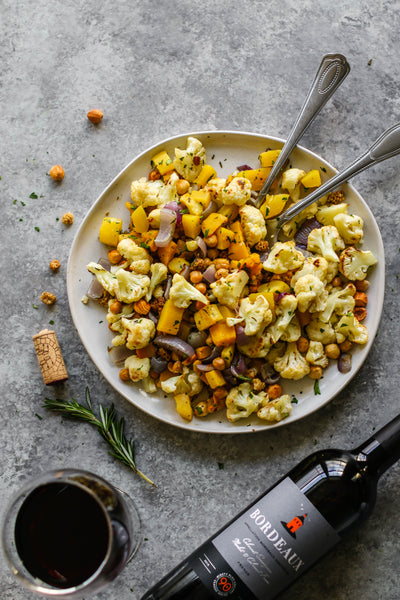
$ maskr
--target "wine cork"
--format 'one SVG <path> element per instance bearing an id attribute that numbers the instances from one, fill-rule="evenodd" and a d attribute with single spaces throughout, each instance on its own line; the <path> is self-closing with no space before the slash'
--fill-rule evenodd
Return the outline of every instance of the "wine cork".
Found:
<path id="1" fill-rule="evenodd" d="M 68 376 L 60 348 L 55 332 L 51 330 L 45 329 L 33 336 L 33 340 L 39 364 L 45 385 L 47 385 L 63 381 L 69 378 Z"/>

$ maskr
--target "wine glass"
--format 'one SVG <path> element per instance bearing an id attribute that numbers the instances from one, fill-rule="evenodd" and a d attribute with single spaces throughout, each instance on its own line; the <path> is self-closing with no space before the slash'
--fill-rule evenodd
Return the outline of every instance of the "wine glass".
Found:
<path id="1" fill-rule="evenodd" d="M 85 592 L 96 591 L 114 579 L 136 552 L 142 539 L 140 519 L 133 501 L 127 494 L 91 472 L 74 469 L 63 469 L 44 473 L 29 482 L 12 500 L 6 511 L 2 531 L 2 542 L 4 553 L 13 573 L 22 584 L 30 590 L 50 597 L 73 598 Z"/>

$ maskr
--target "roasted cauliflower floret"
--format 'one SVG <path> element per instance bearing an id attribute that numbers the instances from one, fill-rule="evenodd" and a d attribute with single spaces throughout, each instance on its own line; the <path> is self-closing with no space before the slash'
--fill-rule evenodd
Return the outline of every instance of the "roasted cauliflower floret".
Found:
<path id="1" fill-rule="evenodd" d="M 293 342 L 298 340 L 301 336 L 301 327 L 296 313 L 291 321 L 284 330 L 280 336 L 281 341 L 289 342 Z"/>
<path id="2" fill-rule="evenodd" d="M 310 323 L 306 327 L 306 331 L 307 335 L 310 340 L 318 341 L 325 345 L 336 342 L 336 336 L 335 332 L 331 323 L 322 321 L 318 313 L 314 313 L 311 318 Z"/>
<path id="3" fill-rule="evenodd" d="M 334 224 L 343 240 L 347 245 L 354 244 L 358 243 L 363 237 L 363 229 L 364 223 L 361 217 L 351 214 L 339 213 L 333 218 Z"/>
<path id="4" fill-rule="evenodd" d="M 339 269 L 340 272 L 351 281 L 361 280 L 365 280 L 369 267 L 377 264 L 377 260 L 370 250 L 362 251 L 350 246 L 343 251 L 340 256 Z"/>
<path id="5" fill-rule="evenodd" d="M 357 320 L 353 313 L 349 313 L 341 317 L 341 318 L 335 326 L 336 340 L 339 344 L 345 341 L 346 339 L 357 344 L 364 344 L 368 342 L 369 337 L 367 328 Z"/>
<path id="6" fill-rule="evenodd" d="M 298 302 L 297 298 L 292 294 L 285 294 L 277 304 L 275 310 L 276 316 L 276 320 L 267 328 L 266 333 L 271 334 L 272 342 L 274 345 L 282 336 L 295 316 L 295 312 L 297 308 Z"/>
<path id="7" fill-rule="evenodd" d="M 271 323 L 273 316 L 268 302 L 264 296 L 258 295 L 254 302 L 247 298 L 242 298 L 239 309 L 239 317 L 235 318 L 226 318 L 227 325 L 231 326 L 244 321 L 245 323 L 244 333 L 249 336 L 255 335 L 261 332 L 265 327 Z"/>
<path id="8" fill-rule="evenodd" d="M 203 384 L 199 376 L 188 368 L 184 367 L 182 374 L 168 379 L 161 382 L 161 389 L 166 393 L 175 395 L 178 394 L 185 393 L 190 396 L 194 396 L 200 393 L 203 387 Z"/>
<path id="9" fill-rule="evenodd" d="M 237 270 L 224 277 L 210 284 L 210 287 L 220 304 L 224 305 L 234 310 L 238 306 L 239 300 L 247 283 L 249 278 L 247 274 L 244 270 Z"/>
<path id="10" fill-rule="evenodd" d="M 261 419 L 272 422 L 278 422 L 285 418 L 289 416 L 292 410 L 292 405 L 290 397 L 287 393 L 275 399 L 263 402 L 261 408 L 257 411 L 257 416 Z"/>
<path id="11" fill-rule="evenodd" d="M 321 256 L 308 256 L 305 260 L 302 266 L 299 270 L 295 272 L 291 280 L 290 284 L 293 289 L 299 278 L 311 274 L 319 278 L 322 282 L 326 282 L 327 278 L 329 264 L 327 260 Z"/>
<path id="12" fill-rule="evenodd" d="M 315 275 L 309 274 L 301 277 L 297 280 L 294 287 L 294 291 L 298 301 L 298 308 L 301 313 L 306 311 L 313 312 L 321 311 L 325 309 L 328 296 L 328 293 L 323 282 Z"/>
<path id="13" fill-rule="evenodd" d="M 209 304 L 209 299 L 205 296 L 182 276 L 178 274 L 175 274 L 172 280 L 172 285 L 169 293 L 169 297 L 175 306 L 181 308 L 186 308 L 194 301 L 198 301 L 204 304 Z"/>
<path id="14" fill-rule="evenodd" d="M 87 269 L 95 275 L 97 279 L 104 289 L 114 296 L 120 301 L 129 304 L 142 298 L 146 293 L 150 284 L 150 278 L 146 275 L 136 273 L 127 271 L 121 268 L 114 273 L 110 273 L 100 265 L 92 262 L 87 265 Z"/>
<path id="15" fill-rule="evenodd" d="M 139 246 L 130 238 L 124 238 L 117 244 L 117 250 L 125 259 L 133 272 L 141 274 L 147 274 L 150 269 L 150 256 L 146 249 Z"/>
<path id="16" fill-rule="evenodd" d="M 279 372 L 282 378 L 296 380 L 303 378 L 310 372 L 310 367 L 307 361 L 299 351 L 296 342 L 289 342 L 285 352 L 282 357 L 276 359 L 274 363 L 274 369 Z"/>
<path id="17" fill-rule="evenodd" d="M 259 334 L 251 337 L 249 342 L 246 344 L 238 347 L 241 353 L 249 357 L 254 358 L 262 358 L 267 357 L 271 349 L 272 343 L 273 343 L 271 334 L 267 330 Z"/>
<path id="18" fill-rule="evenodd" d="M 239 212 L 243 229 L 245 240 L 250 247 L 254 245 L 265 238 L 267 231 L 264 218 L 260 210 L 253 206 L 246 204 L 240 208 Z"/>
<path id="19" fill-rule="evenodd" d="M 126 359 L 124 365 L 128 370 L 130 379 L 135 382 L 142 380 L 148 377 L 150 370 L 150 358 L 140 358 L 136 355 L 132 355 Z"/>
<path id="20" fill-rule="evenodd" d="M 185 151 L 179 148 L 175 148 L 175 158 L 173 162 L 174 167 L 179 174 L 185 179 L 190 182 L 194 182 L 198 176 L 205 162 L 206 156 L 206 151 L 202 144 L 198 139 L 189 136 L 187 140 L 187 145 Z"/>
<path id="21" fill-rule="evenodd" d="M 323 343 L 315 341 L 310 341 L 308 350 L 305 357 L 308 363 L 322 367 L 323 369 L 327 367 L 329 363 L 329 360 L 325 353 Z"/>
<path id="22" fill-rule="evenodd" d="M 292 240 L 287 242 L 278 242 L 274 244 L 266 260 L 263 264 L 264 269 L 273 273 L 280 274 L 290 270 L 294 270 L 299 268 L 303 265 L 305 258 L 301 251 L 296 249 L 295 244 Z"/>
<path id="23" fill-rule="evenodd" d="M 159 193 L 161 189 L 165 185 L 162 180 L 150 181 L 144 177 L 138 180 L 134 180 L 131 184 L 131 198 L 136 206 L 141 206 L 144 208 L 151 206 L 160 206 L 162 203 L 159 197 Z"/>
<path id="24" fill-rule="evenodd" d="M 338 215 L 347 213 L 348 203 L 339 203 L 341 204 L 326 205 L 318 208 L 316 215 L 315 215 L 317 220 L 324 225 L 335 225 L 334 218 Z"/>
<path id="25" fill-rule="evenodd" d="M 234 177 L 229 183 L 228 185 L 222 188 L 221 195 L 222 204 L 227 205 L 233 205 L 242 206 L 247 203 L 251 196 L 251 182 L 247 179 L 243 177 Z"/>
<path id="26" fill-rule="evenodd" d="M 341 289 L 341 287 L 333 288 L 329 293 L 325 308 L 320 315 L 320 319 L 325 322 L 329 322 L 331 318 L 332 314 L 344 315 L 345 314 L 352 311 L 355 305 L 354 294 L 355 296 L 356 290 L 354 284 L 350 283 Z"/>
<path id="27" fill-rule="evenodd" d="M 301 186 L 300 181 L 307 173 L 303 170 L 295 168 L 290 168 L 283 172 L 282 179 L 281 187 L 289 192 L 291 199 L 295 202 L 299 199 Z"/>
<path id="28" fill-rule="evenodd" d="M 255 394 L 250 384 L 246 382 L 230 390 L 226 399 L 227 417 L 229 421 L 234 422 L 242 418 L 247 418 L 253 413 L 257 411 L 263 400 L 268 396 L 263 392 Z"/>
<path id="29" fill-rule="evenodd" d="M 209 180 L 207 184 L 204 189 L 210 192 L 211 199 L 219 205 L 223 205 L 222 198 L 222 192 L 224 188 L 226 188 L 226 178 L 214 178 Z"/>
<path id="30" fill-rule="evenodd" d="M 308 237 L 307 250 L 323 256 L 327 261 L 339 262 L 339 258 L 336 252 L 344 249 L 345 245 L 336 227 L 331 225 L 328 225 L 311 231 Z"/>
<path id="31" fill-rule="evenodd" d="M 127 348 L 134 350 L 143 348 L 149 344 L 153 338 L 156 331 L 155 326 L 152 320 L 145 318 L 128 319 L 122 316 L 121 320 L 121 324 L 124 329 L 124 334 Z"/>
<path id="32" fill-rule="evenodd" d="M 154 291 L 159 284 L 166 279 L 168 274 L 168 270 L 167 266 L 162 263 L 153 263 L 150 268 L 151 276 L 149 288 L 146 294 L 146 300 L 150 301 L 153 295 Z"/>

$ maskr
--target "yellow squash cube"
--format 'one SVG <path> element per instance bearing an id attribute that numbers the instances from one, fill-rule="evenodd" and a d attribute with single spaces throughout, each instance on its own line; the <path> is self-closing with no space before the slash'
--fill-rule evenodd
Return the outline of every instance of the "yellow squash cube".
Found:
<path id="1" fill-rule="evenodd" d="M 277 194 L 275 195 L 266 195 L 264 203 L 261 205 L 260 210 L 263 215 L 265 219 L 270 219 L 275 217 L 281 213 L 289 199 L 289 194 Z"/>
<path id="2" fill-rule="evenodd" d="M 319 170 L 315 169 L 313 169 L 306 173 L 306 174 L 300 181 L 301 183 L 306 189 L 320 186 L 321 184 L 321 176 Z"/>
<path id="3" fill-rule="evenodd" d="M 186 214 L 182 214 L 182 224 L 184 232 L 186 237 L 195 238 L 200 234 L 201 228 L 201 217 L 198 215 Z"/>
<path id="4" fill-rule="evenodd" d="M 225 224 L 228 220 L 227 217 L 219 213 L 211 213 L 203 222 L 201 226 L 202 231 L 204 235 L 204 237 L 208 237 L 214 234 L 218 228 Z"/>
<path id="5" fill-rule="evenodd" d="M 281 152 L 281 150 L 269 150 L 260 154 L 259 157 L 260 163 L 262 167 L 272 167 L 275 163 L 278 157 Z"/>
<path id="6" fill-rule="evenodd" d="M 254 191 L 260 191 L 271 171 L 271 167 L 260 167 L 262 168 L 240 171 L 235 177 L 243 177 L 247 179 L 251 182 L 251 186 Z"/>
<path id="7" fill-rule="evenodd" d="M 100 242 L 106 245 L 116 247 L 118 244 L 120 239 L 119 237 L 122 231 L 122 219 L 110 217 L 104 217 L 101 225 L 99 231 L 99 238 Z"/>
<path id="8" fill-rule="evenodd" d="M 183 258 L 179 256 L 178 257 L 174 257 L 168 264 L 168 270 L 174 274 L 179 274 L 183 270 L 185 266 L 189 266 L 189 262 Z"/>
<path id="9" fill-rule="evenodd" d="M 173 170 L 173 162 L 166 151 L 164 150 L 153 156 L 151 163 L 159 172 L 162 175 Z"/>
<path id="10" fill-rule="evenodd" d="M 212 370 L 210 371 L 205 373 L 205 375 L 208 385 L 213 389 L 223 386 L 227 383 L 226 382 L 221 372 L 217 370 Z"/>
<path id="11" fill-rule="evenodd" d="M 216 171 L 211 165 L 205 164 L 202 168 L 195 182 L 199 187 L 203 187 L 207 184 L 209 180 L 215 178 L 217 175 Z"/>
<path id="12" fill-rule="evenodd" d="M 233 240 L 235 235 L 232 231 L 226 228 L 221 226 L 216 230 L 217 242 L 217 249 L 219 250 L 223 250 L 227 249 Z"/>
<path id="13" fill-rule="evenodd" d="M 165 303 L 162 309 L 157 325 L 157 331 L 167 334 L 174 335 L 178 333 L 181 323 L 185 309 L 177 307 L 173 304 L 172 300 L 168 299 Z"/>
<path id="14" fill-rule="evenodd" d="M 189 395 L 185 393 L 181 393 L 174 396 L 177 411 L 180 416 L 187 421 L 191 421 L 193 416 L 193 410 L 191 404 Z"/>
<path id="15" fill-rule="evenodd" d="M 201 331 L 206 329 L 210 327 L 218 322 L 223 320 L 223 316 L 217 306 L 213 304 L 211 304 L 202 308 L 194 314 L 195 323 L 198 330 Z"/>
<path id="16" fill-rule="evenodd" d="M 133 227 L 135 231 L 142 234 L 147 232 L 149 228 L 149 224 L 146 212 L 142 206 L 138 206 L 131 214 L 131 222 Z"/>

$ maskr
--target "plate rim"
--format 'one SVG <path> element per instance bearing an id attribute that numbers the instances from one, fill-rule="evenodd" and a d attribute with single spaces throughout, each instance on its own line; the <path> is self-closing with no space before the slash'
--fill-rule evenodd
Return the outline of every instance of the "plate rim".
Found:
<path id="1" fill-rule="evenodd" d="M 223 435 L 230 434 L 259 433 L 291 425 L 310 416 L 331 402 L 354 378 L 364 363 L 368 356 L 379 327 L 383 311 L 385 280 L 385 258 L 384 247 L 381 232 L 371 209 L 363 197 L 350 182 L 344 183 L 360 201 L 374 224 L 377 235 L 376 240 L 380 255 L 379 260 L 380 269 L 376 286 L 376 297 L 379 310 L 379 317 L 376 322 L 375 330 L 362 350 L 364 355 L 360 362 L 351 372 L 351 376 L 343 382 L 333 394 L 306 413 L 298 416 L 294 415 L 277 423 L 264 423 L 256 424 L 230 423 L 231 430 L 204 429 L 200 426 L 203 420 L 198 419 L 199 425 L 194 425 L 192 421 L 176 422 L 154 412 L 147 410 L 134 401 L 128 394 L 131 387 L 127 385 L 127 394 L 116 387 L 111 378 L 106 375 L 99 367 L 93 352 L 86 344 L 82 336 L 73 307 L 72 297 L 73 291 L 73 281 L 71 271 L 72 258 L 74 249 L 87 222 L 103 199 L 131 166 L 146 155 L 155 152 L 161 147 L 189 137 L 219 136 L 223 137 L 236 136 L 244 136 L 255 139 L 270 141 L 283 145 L 286 141 L 280 137 L 246 131 L 234 130 L 201 130 L 193 132 L 175 134 L 155 143 L 137 154 L 131 161 L 126 164 L 97 197 L 85 214 L 71 242 L 67 264 L 67 273 L 66 277 L 68 304 L 72 320 L 81 342 L 85 350 L 97 369 L 116 392 L 138 409 L 161 422 L 186 431 L 191 431 L 206 434 L 216 434 Z M 298 150 L 327 166 L 334 172 L 339 172 L 330 162 L 305 146 L 297 144 L 292 151 Z M 137 388 L 138 393 L 146 393 Z"/>

